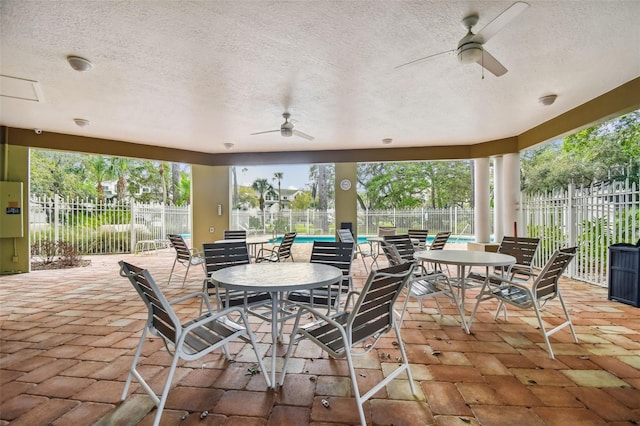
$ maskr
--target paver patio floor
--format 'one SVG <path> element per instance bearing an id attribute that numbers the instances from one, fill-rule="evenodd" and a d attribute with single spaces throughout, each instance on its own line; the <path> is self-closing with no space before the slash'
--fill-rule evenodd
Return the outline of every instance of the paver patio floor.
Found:
<path id="1" fill-rule="evenodd" d="M 433 300 L 425 300 L 423 314 L 412 299 L 403 326 L 403 337 L 419 392 L 417 400 L 411 395 L 406 377 L 395 380 L 364 405 L 369 424 L 390 425 L 630 425 L 640 423 L 640 309 L 607 299 L 607 289 L 563 278 L 562 287 L 580 342 L 574 343 L 567 328 L 551 336 L 557 360 L 549 358 L 533 312 L 509 309 L 509 321 L 494 320 L 495 302 L 482 304 L 469 336 L 461 329 L 456 309 L 443 300 L 443 317 L 439 315 Z M 154 255 L 93 256 L 89 267 L 0 276 L 0 424 L 27 425 L 151 424 L 155 410 L 150 400 L 135 382 L 125 402 L 118 402 L 146 316 L 146 309 L 128 281 L 118 275 L 117 261 L 123 259 L 149 269 L 159 283 L 166 283 L 174 255 L 167 250 Z M 241 341 L 230 346 L 236 362 L 226 362 L 219 351 L 196 362 L 179 364 L 161 424 L 256 425 L 318 425 L 358 423 L 358 416 L 345 361 L 332 359 L 307 342 L 299 343 L 283 388 L 267 391 L 262 375 L 246 375 L 253 364 L 250 351 Z M 366 390 L 389 370 L 398 352 L 391 337 L 383 339 L 370 355 L 356 359 L 360 388 Z M 156 389 L 166 375 L 171 359 L 160 340 L 151 337 L 144 348 L 143 370 Z M 202 288 L 202 269 L 192 268 L 186 288 L 174 283 L 162 286 L 170 299 Z M 270 325 L 250 316 L 263 353 L 271 355 Z M 308 261 L 311 244 L 294 244 L 296 261 Z M 366 275 L 360 259 L 354 260 L 355 287 L 361 286 Z M 558 323 L 560 306 L 554 302 L 545 312 L 545 321 Z M 194 304 L 179 307 L 179 315 L 193 315 L 199 308 Z M 466 310 L 471 312 L 475 292 L 470 290 Z M 283 356 L 287 345 L 277 345 L 277 356 Z M 330 407 L 324 407 L 321 400 L 328 399 Z"/>

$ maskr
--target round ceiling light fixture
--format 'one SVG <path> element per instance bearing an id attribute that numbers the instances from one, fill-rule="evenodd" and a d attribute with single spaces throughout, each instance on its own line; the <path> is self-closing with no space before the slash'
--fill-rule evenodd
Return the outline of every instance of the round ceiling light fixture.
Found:
<path id="1" fill-rule="evenodd" d="M 549 94 L 551 95 L 546 95 L 539 98 L 538 100 L 542 105 L 547 106 L 552 105 L 556 100 L 558 96 L 555 94 Z"/>
<path id="2" fill-rule="evenodd" d="M 392 138 L 384 138 L 383 140 L 382 138 L 382 143 L 386 145 L 391 144 L 392 142 Z"/>
<path id="3" fill-rule="evenodd" d="M 75 56 L 68 56 L 67 59 L 68 62 L 73 69 L 79 72 L 85 72 L 91 70 L 93 67 L 93 63 L 87 59 L 81 57 Z"/>
<path id="4" fill-rule="evenodd" d="M 228 143 L 224 143 L 224 147 L 228 150 L 229 150 L 233 149 L 235 145 L 233 144 L 235 143 L 231 143 L 227 142 Z"/>
<path id="5" fill-rule="evenodd" d="M 90 121 L 85 119 L 79 118 L 74 118 L 73 120 L 77 126 L 82 128 L 90 125 Z"/>

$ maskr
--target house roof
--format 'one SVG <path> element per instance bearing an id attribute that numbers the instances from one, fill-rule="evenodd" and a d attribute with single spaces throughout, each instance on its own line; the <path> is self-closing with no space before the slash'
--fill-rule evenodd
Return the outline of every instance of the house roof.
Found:
<path id="1" fill-rule="evenodd" d="M 272 1 L 140 1 L 98 2 L 68 0 L 34 1 L 2 0 L 0 14 L 1 124 L 9 127 L 107 139 L 213 154 L 229 152 L 223 144 L 232 143 L 234 153 L 462 146 L 518 136 L 640 76 L 640 25 L 640 1 L 528 1 L 529 6 L 483 45 L 509 71 L 498 78 L 477 64 L 460 64 L 452 53 L 396 69 L 399 64 L 454 48 L 466 32 L 460 20 L 473 12 L 479 15 L 476 32 L 512 5 L 512 1 Z M 296 129 L 316 137 L 312 142 L 296 136 L 284 138 L 277 132 L 254 135 L 250 133 L 280 129 L 283 111 L 290 112 Z M 65 59 L 70 55 L 85 57 L 95 65 L 89 72 L 74 72 Z M 544 107 L 537 99 L 550 93 L 558 96 L 554 104 Z M 90 126 L 78 127 L 73 118 L 90 120 Z M 384 137 L 394 141 L 383 146 Z"/>

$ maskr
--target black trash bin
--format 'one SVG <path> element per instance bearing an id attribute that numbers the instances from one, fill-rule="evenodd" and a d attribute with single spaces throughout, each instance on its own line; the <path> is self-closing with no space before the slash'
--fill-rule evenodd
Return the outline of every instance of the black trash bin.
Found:
<path id="1" fill-rule="evenodd" d="M 636 245 L 624 243 L 609 245 L 608 274 L 608 298 L 637 307 L 640 307 L 640 239 Z"/>

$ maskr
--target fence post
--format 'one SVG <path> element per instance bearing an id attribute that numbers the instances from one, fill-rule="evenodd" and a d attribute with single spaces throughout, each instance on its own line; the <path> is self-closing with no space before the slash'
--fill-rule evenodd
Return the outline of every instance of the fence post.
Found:
<path id="1" fill-rule="evenodd" d="M 57 194 L 55 194 L 54 197 L 54 242 L 60 241 L 59 240 L 59 229 L 60 225 L 59 220 L 59 206 L 61 202 L 61 197 Z"/>
<path id="2" fill-rule="evenodd" d="M 568 244 L 570 248 L 576 245 L 576 230 L 578 225 L 576 222 L 576 213 L 574 205 L 575 189 L 575 184 L 571 182 L 568 187 L 567 197 L 568 229 Z M 568 272 L 570 277 L 575 277 L 577 268 L 579 253 L 575 260 L 569 264 L 568 268 Z"/>
<path id="3" fill-rule="evenodd" d="M 135 202 L 132 198 L 129 203 L 130 205 L 130 251 L 134 251 L 135 246 L 137 241 L 136 240 L 135 230 L 136 216 L 137 213 L 135 209 Z"/>

